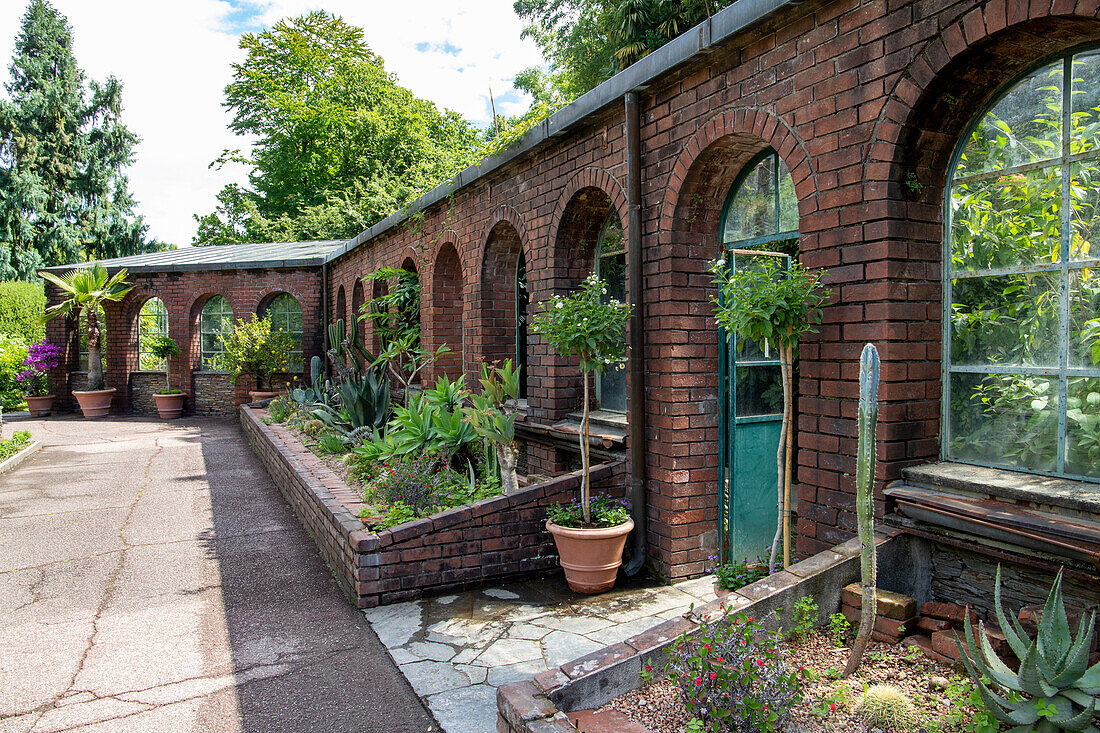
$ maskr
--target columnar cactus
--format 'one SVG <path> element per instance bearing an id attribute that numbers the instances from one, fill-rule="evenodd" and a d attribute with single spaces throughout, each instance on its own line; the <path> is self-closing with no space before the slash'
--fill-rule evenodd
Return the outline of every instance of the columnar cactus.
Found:
<path id="1" fill-rule="evenodd" d="M 861 565 L 862 587 L 862 603 L 860 625 L 845 671 L 845 677 L 857 669 L 870 639 L 877 611 L 877 563 L 874 532 L 873 488 L 876 462 L 876 444 L 875 435 L 878 411 L 877 395 L 879 383 L 879 356 L 874 344 L 867 343 L 862 352 L 860 362 L 860 396 L 858 412 L 858 435 L 856 489 L 856 506 Z"/>

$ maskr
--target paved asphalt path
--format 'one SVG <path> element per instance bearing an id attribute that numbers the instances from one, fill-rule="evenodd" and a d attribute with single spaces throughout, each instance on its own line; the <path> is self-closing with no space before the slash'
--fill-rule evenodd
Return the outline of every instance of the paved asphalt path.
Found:
<path id="1" fill-rule="evenodd" d="M 65 418 L 9 422 L 5 430 L 29 428 L 46 447 L 22 466 L 0 477 L 0 731 L 158 732 L 373 731 L 421 733 L 438 729 L 363 617 L 345 599 L 307 536 L 247 445 L 234 420 L 196 419 L 177 421 Z"/>

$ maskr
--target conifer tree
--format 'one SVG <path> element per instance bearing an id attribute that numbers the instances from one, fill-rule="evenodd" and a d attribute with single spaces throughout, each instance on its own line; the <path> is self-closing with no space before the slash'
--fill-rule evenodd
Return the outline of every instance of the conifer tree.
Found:
<path id="1" fill-rule="evenodd" d="M 45 0 L 31 0 L 16 39 L 6 99 L 0 99 L 0 279 L 33 279 L 39 267 L 126 255 L 151 249 L 145 238 L 146 225 L 133 211 L 134 203 L 124 169 L 132 160 L 137 137 L 121 123 L 121 84 L 112 76 L 103 84 L 88 81 L 73 55 L 72 30 L 65 18 Z"/>

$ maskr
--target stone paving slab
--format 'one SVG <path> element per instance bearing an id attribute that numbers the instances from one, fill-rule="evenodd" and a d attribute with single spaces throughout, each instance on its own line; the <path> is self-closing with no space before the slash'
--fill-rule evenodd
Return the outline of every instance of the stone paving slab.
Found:
<path id="1" fill-rule="evenodd" d="M 691 609 L 715 599 L 711 577 L 701 578 L 666 586 L 640 579 L 596 597 L 571 593 L 561 576 L 508 584 L 366 610 L 364 615 L 414 689 L 421 696 L 446 733 L 494 733 L 496 729 L 496 688 L 546 671 L 641 634 L 662 621 L 682 616 Z"/>

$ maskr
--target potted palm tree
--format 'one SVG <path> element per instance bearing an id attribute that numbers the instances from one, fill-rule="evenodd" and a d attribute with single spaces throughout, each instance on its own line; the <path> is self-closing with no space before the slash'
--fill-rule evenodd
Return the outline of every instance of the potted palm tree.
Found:
<path id="1" fill-rule="evenodd" d="M 181 417 L 187 393 L 180 389 L 171 388 L 170 379 L 170 359 L 180 356 L 181 350 L 176 341 L 170 337 L 163 335 L 153 336 L 148 345 L 148 351 L 153 358 L 165 363 L 166 388 L 153 394 L 159 416 L 164 419 L 172 419 Z"/>
<path id="2" fill-rule="evenodd" d="M 59 316 L 84 315 L 88 350 L 88 376 L 85 390 L 72 390 L 86 418 L 103 417 L 109 414 L 111 403 L 116 390 L 112 388 L 105 388 L 101 352 L 102 347 L 99 312 L 105 302 L 120 302 L 133 288 L 125 281 L 128 273 L 124 269 L 111 276 L 102 265 L 96 263 L 91 267 L 80 268 L 60 277 L 47 272 L 42 272 L 42 277 L 60 289 L 63 298 L 61 302 L 47 309 L 44 319 L 48 321 Z"/>
<path id="3" fill-rule="evenodd" d="M 257 389 L 249 391 L 253 402 L 275 397 L 276 393 L 271 390 L 271 378 L 274 373 L 287 371 L 293 343 L 287 332 L 272 329 L 270 317 L 260 317 L 253 314 L 249 320 L 238 319 L 230 332 L 221 336 L 224 352 L 221 358 L 223 368 L 232 374 L 234 383 L 243 374 L 254 376 Z"/>
<path id="4" fill-rule="evenodd" d="M 606 297 L 607 287 L 594 273 L 588 277 L 577 291 L 567 296 L 552 296 L 542 304 L 542 310 L 533 318 L 532 331 L 544 338 L 552 349 L 562 356 L 578 358 L 583 381 L 583 400 L 580 438 L 582 477 L 579 503 L 551 506 L 546 526 L 553 536 L 568 584 L 575 592 L 600 593 L 611 589 L 614 585 L 627 536 L 634 526 L 624 503 L 599 496 L 594 502 L 591 496 L 589 451 L 589 376 L 621 365 L 625 359 L 625 329 L 631 306 Z"/>

